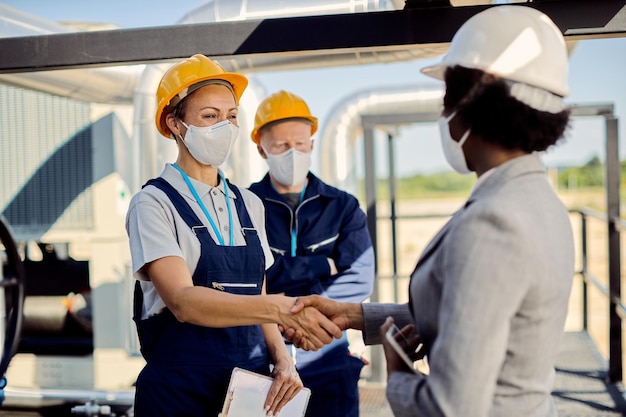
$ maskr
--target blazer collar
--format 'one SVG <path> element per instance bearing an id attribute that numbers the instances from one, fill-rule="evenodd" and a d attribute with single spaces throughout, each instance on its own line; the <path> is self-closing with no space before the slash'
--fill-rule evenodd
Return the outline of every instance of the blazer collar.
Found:
<path id="1" fill-rule="evenodd" d="M 446 234 L 459 220 L 463 211 L 475 201 L 484 197 L 504 186 L 513 178 L 532 173 L 545 173 L 545 168 L 537 154 L 528 154 L 508 161 L 496 168 L 482 184 L 475 188 L 466 202 L 462 207 L 453 214 L 451 218 L 427 245 L 419 259 L 415 269 L 416 269 L 430 256 L 439 245 Z"/>
<path id="2" fill-rule="evenodd" d="M 473 191 L 468 200 L 470 203 L 487 195 L 498 189 L 506 184 L 512 179 L 523 175 L 539 173 L 545 173 L 545 167 L 537 154 L 532 153 L 510 160 L 495 168 L 489 177 Z"/>

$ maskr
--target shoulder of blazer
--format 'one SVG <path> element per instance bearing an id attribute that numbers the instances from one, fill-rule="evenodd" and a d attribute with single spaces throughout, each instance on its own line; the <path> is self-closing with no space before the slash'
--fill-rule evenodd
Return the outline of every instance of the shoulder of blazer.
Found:
<path id="1" fill-rule="evenodd" d="M 545 175 L 545 167 L 537 154 L 528 154 L 511 160 L 495 168 L 495 171 L 469 196 L 468 203 L 469 203 L 484 196 L 503 186 L 514 178 L 532 174 L 540 174 Z"/>

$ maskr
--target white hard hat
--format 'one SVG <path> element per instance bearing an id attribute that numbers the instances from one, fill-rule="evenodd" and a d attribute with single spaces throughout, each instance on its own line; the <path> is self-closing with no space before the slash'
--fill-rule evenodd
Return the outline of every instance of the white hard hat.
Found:
<path id="1" fill-rule="evenodd" d="M 568 62 L 567 49 L 561 32 L 548 16 L 533 8 L 517 5 L 503 5 L 490 7 L 467 20 L 454 35 L 449 50 L 442 60 L 440 64 L 423 68 L 422 72 L 426 75 L 443 80 L 446 68 L 457 65 L 467 68 L 481 70 L 510 81 L 512 95 L 528 105 L 539 110 L 555 113 L 563 109 L 562 97 L 568 96 L 569 90 L 567 85 L 568 71 Z"/>

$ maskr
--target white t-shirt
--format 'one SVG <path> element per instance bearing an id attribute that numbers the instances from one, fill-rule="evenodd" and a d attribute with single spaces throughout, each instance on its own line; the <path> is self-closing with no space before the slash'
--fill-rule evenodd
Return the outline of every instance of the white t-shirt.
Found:
<path id="1" fill-rule="evenodd" d="M 150 186 L 141 190 L 132 198 L 126 220 L 126 229 L 129 237 L 133 271 L 136 278 L 140 280 L 144 296 L 142 319 L 158 313 L 166 306 L 142 268 L 148 263 L 167 256 L 177 256 L 183 258 L 192 274 L 199 260 L 200 254 L 200 241 L 181 217 L 166 194 L 156 187 Z M 192 183 L 216 226 L 220 231 L 226 245 L 230 244 L 229 221 L 224 184 L 222 180 L 216 188 L 191 178 Z M 256 229 L 265 255 L 266 269 L 273 265 L 273 256 L 270 250 L 265 229 L 265 215 L 263 203 L 256 195 L 246 189 L 239 188 L 253 225 Z M 161 176 L 180 193 L 206 227 L 215 242 L 219 244 L 218 239 L 208 220 L 181 175 L 171 164 L 166 164 Z M 238 217 L 234 200 L 236 196 L 230 190 L 229 195 L 234 231 L 234 246 L 244 246 L 246 242 Z"/>

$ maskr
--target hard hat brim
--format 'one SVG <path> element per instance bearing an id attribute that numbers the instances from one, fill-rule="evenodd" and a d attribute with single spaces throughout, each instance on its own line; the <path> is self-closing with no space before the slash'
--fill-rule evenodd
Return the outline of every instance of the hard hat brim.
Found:
<path id="1" fill-rule="evenodd" d="M 448 65 L 438 64 L 437 65 L 433 65 L 422 68 L 421 71 L 424 75 L 443 81 L 445 80 L 445 71 Z"/>

